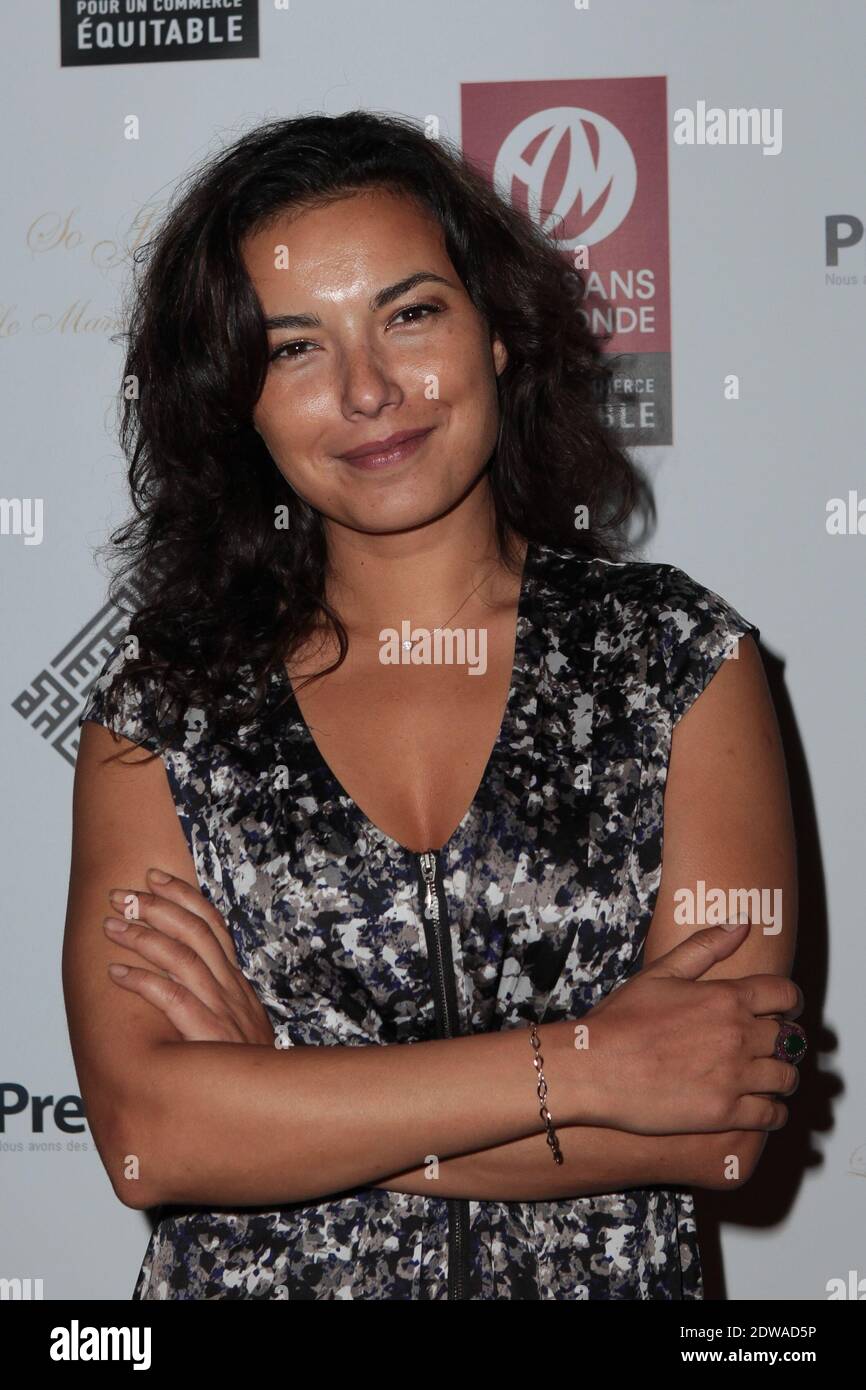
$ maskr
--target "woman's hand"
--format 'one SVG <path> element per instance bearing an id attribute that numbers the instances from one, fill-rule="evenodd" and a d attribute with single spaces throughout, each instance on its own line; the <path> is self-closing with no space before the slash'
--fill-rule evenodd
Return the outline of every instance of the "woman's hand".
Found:
<path id="1" fill-rule="evenodd" d="M 125 963 L 109 965 L 109 977 L 122 988 L 133 991 L 164 1013 L 184 1040 L 232 1042 L 274 1045 L 274 1031 L 264 1008 L 238 964 L 234 944 L 223 917 L 196 887 L 175 876 L 163 883 L 149 870 L 150 893 L 116 889 L 108 896 L 123 917 L 106 917 L 103 926 L 110 940 L 151 962 L 154 969 L 142 969 Z"/>
<path id="2" fill-rule="evenodd" d="M 692 1134 L 733 1130 L 777 1130 L 787 1122 L 788 1108 L 775 1097 L 792 1095 L 800 1081 L 796 1065 L 773 1057 L 781 1019 L 794 1019 L 803 1011 L 804 999 L 800 988 L 788 977 L 766 974 L 702 981 L 698 978 L 716 962 L 729 956 L 745 939 L 742 922 L 729 931 L 720 925 L 699 930 L 608 994 L 581 1019 L 596 1075 L 597 1124 L 642 1135 Z M 579 1065 L 581 1058 L 577 1051 L 571 1066 Z"/>

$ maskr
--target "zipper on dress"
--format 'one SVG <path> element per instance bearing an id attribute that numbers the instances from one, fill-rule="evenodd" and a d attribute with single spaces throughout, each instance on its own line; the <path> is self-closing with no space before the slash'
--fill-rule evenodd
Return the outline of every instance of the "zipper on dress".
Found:
<path id="1" fill-rule="evenodd" d="M 432 850 L 416 854 L 425 937 L 433 978 L 436 1033 L 439 1038 L 451 1038 L 460 1034 L 453 959 L 446 905 L 439 874 L 437 852 Z M 468 1199 L 447 1199 L 448 1221 L 448 1300 L 463 1300 L 468 1297 L 469 1279 L 468 1242 L 470 1213 Z"/>

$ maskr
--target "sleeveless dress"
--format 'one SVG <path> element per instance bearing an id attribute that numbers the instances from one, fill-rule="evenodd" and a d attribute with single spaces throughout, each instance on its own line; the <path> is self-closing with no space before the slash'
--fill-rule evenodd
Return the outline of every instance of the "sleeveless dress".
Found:
<path id="1" fill-rule="evenodd" d="M 242 966 L 273 1023 L 279 1047 L 391 1045 L 580 1017 L 639 968 L 661 876 L 664 793 L 673 728 L 744 634 L 760 632 L 727 602 L 673 565 L 639 561 L 609 562 L 534 543 L 528 547 L 520 594 L 512 681 L 500 730 L 473 803 L 446 844 L 424 855 L 406 849 L 371 823 L 336 780 L 319 752 L 284 673 L 273 676 L 265 709 L 227 743 L 211 739 L 203 710 L 187 710 L 182 746 L 158 742 L 145 677 L 125 687 L 123 711 L 110 727 L 161 754 L 202 892 L 225 916 Z M 654 1187 L 552 1200 L 500 1201 L 439 1198 L 409 1195 L 366 1186 L 272 1209 L 156 1208 L 156 1220 L 132 1299 L 438 1300 L 703 1299 L 692 1191 Z M 125 658 L 118 643 L 93 682 L 81 718 L 105 723 L 104 696 Z M 290 694 L 276 718 L 271 708 Z"/>

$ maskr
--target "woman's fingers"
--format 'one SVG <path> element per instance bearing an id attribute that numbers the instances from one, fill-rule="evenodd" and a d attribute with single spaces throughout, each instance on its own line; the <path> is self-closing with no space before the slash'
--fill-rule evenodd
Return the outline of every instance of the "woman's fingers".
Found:
<path id="1" fill-rule="evenodd" d="M 788 1120 L 789 1114 L 787 1106 L 780 1100 L 769 1094 L 752 1094 L 741 1096 L 736 1106 L 734 1114 L 734 1125 L 735 1129 L 773 1131 L 783 1128 Z"/>
<path id="2" fill-rule="evenodd" d="M 103 925 L 108 937 L 119 946 L 132 950 L 171 977 L 171 981 L 178 982 L 193 992 L 208 1009 L 217 1014 L 227 1014 L 226 993 L 215 978 L 208 965 L 194 949 L 160 930 L 130 921 L 122 922 L 118 919 L 107 918 Z"/>
<path id="3" fill-rule="evenodd" d="M 735 987 L 741 1002 L 757 1017 L 779 1014 L 790 1020 L 797 1018 L 806 1005 L 803 993 L 798 984 L 788 977 L 768 974 L 738 977 L 730 981 Z"/>
<path id="4" fill-rule="evenodd" d="M 165 897 L 190 913 L 201 918 L 208 925 L 230 964 L 236 969 L 239 968 L 233 941 L 224 919 L 215 907 L 201 892 L 198 887 L 176 876 L 169 876 L 165 882 L 160 879 L 165 877 L 163 871 L 148 869 L 148 878 L 157 896 Z"/>
<path id="5" fill-rule="evenodd" d="M 267 1015 L 252 986 L 240 970 L 231 970 L 213 942 L 204 943 L 217 970 L 216 976 L 194 945 L 187 944 L 181 931 L 172 932 L 136 921 L 109 918 L 103 924 L 107 936 L 118 945 L 135 952 L 168 975 L 171 981 L 180 983 L 196 996 L 215 1022 L 229 1020 L 235 1031 L 228 1035 L 247 1042 L 273 1043 L 273 1030 Z M 206 1034 L 204 1040 L 224 1040 L 224 1031 Z M 200 930 L 209 936 L 209 929 L 202 922 Z M 174 913 L 181 910 L 171 905 Z"/>
<path id="6" fill-rule="evenodd" d="M 112 891 L 109 896 L 116 913 L 128 921 L 140 921 L 156 928 L 170 937 L 192 948 L 206 963 L 214 976 L 227 988 L 236 988 L 239 971 L 234 960 L 229 960 L 216 932 L 203 917 L 169 897 L 154 893 L 120 889 Z"/>
<path id="7" fill-rule="evenodd" d="M 780 1014 L 756 1018 L 753 1026 L 754 1046 L 754 1057 L 759 1058 L 768 1058 L 775 1056 L 775 1048 L 781 1025 L 784 1020 Z"/>
<path id="8" fill-rule="evenodd" d="M 159 884 L 159 872 L 148 870 L 155 892 L 115 890 L 109 895 L 118 911 L 124 911 L 125 931 L 112 930 L 110 917 L 104 925 L 110 938 L 143 956 L 191 992 L 215 1020 L 229 1020 L 234 1030 L 229 1035 L 245 1042 L 272 1044 L 274 1031 L 259 998 L 238 963 L 232 938 L 221 915 L 194 886 L 174 876 Z M 204 1032 L 204 1040 L 223 1040 L 224 1033 Z"/>
<path id="9" fill-rule="evenodd" d="M 179 981 L 168 979 L 151 971 L 113 963 L 108 967 L 111 978 L 119 985 L 143 998 L 161 1011 L 175 1027 L 185 1041 L 245 1041 L 232 1018 L 217 1018 L 198 997 Z"/>
<path id="10" fill-rule="evenodd" d="M 796 1066 L 789 1062 L 768 1058 L 760 1058 L 751 1063 L 746 1080 L 750 1093 L 755 1094 L 792 1095 L 798 1088 L 800 1075 Z"/>

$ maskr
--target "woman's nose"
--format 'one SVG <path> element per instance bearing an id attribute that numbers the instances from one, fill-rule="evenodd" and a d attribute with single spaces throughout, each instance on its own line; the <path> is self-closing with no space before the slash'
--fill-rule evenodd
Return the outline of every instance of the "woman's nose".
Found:
<path id="1" fill-rule="evenodd" d="M 397 394 L 397 388 L 386 360 L 380 352 L 366 345 L 356 347 L 344 355 L 342 366 L 342 393 L 344 405 L 350 409 L 364 409 L 377 408 Z"/>

